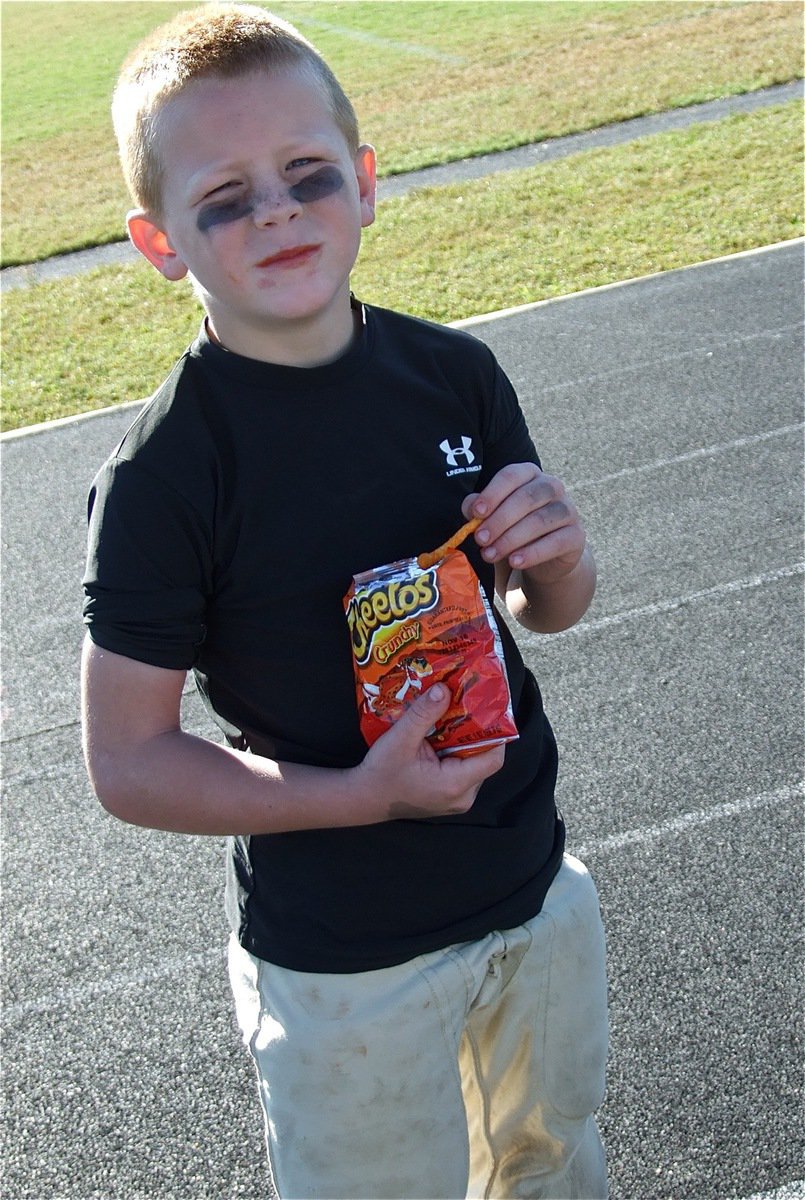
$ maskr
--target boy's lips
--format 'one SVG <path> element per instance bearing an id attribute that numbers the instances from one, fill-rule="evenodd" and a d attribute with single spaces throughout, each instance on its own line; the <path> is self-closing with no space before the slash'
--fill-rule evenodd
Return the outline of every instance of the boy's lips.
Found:
<path id="1" fill-rule="evenodd" d="M 275 267 L 289 267 L 300 266 L 311 258 L 320 248 L 318 244 L 308 244 L 286 248 L 262 260 L 256 264 L 258 268 Z"/>

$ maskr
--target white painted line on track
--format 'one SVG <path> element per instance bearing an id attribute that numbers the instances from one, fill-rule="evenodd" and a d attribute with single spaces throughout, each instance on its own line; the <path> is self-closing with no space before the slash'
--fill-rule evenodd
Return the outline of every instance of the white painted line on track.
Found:
<path id="1" fill-rule="evenodd" d="M 571 851 L 582 859 L 586 855 L 594 855 L 616 850 L 648 847 L 661 838 L 685 833 L 694 828 L 717 821 L 743 815 L 756 809 L 772 805 L 778 806 L 789 803 L 798 797 L 805 797 L 805 782 L 786 786 L 754 796 L 746 797 L 683 814 L 649 827 L 635 829 L 589 841 Z"/>
<path id="2" fill-rule="evenodd" d="M 740 437 L 728 442 L 700 448 L 675 456 L 656 460 L 652 462 L 622 469 L 607 475 L 572 482 L 567 485 L 571 492 L 584 488 L 588 488 L 625 478 L 678 466 L 699 459 L 713 456 L 756 445 L 776 438 L 803 431 L 805 424 L 801 422 L 757 434 Z"/>
<path id="3" fill-rule="evenodd" d="M 45 996 L 3 1006 L 2 1014 L 5 1023 L 9 1024 L 62 1009 L 83 1005 L 131 989 L 142 990 L 154 984 L 161 984 L 167 979 L 181 976 L 192 970 L 206 970 L 225 965 L 226 950 L 224 946 L 216 950 L 175 956 L 152 967 L 130 972 L 114 972 L 102 979 L 68 986 Z"/>
<path id="4" fill-rule="evenodd" d="M 756 341 L 779 341 L 784 334 L 795 333 L 801 335 L 802 321 L 770 330 L 761 330 L 714 339 L 706 344 L 638 360 L 611 369 L 582 376 L 576 376 L 539 388 L 538 394 L 542 396 L 600 382 L 609 379 L 619 379 L 625 376 L 664 364 L 674 364 L 689 359 L 711 358 L 714 352 Z"/>
<path id="5" fill-rule="evenodd" d="M 619 626 L 633 620 L 665 614 L 701 601 L 723 597 L 799 575 L 805 571 L 805 561 L 740 579 L 729 581 L 712 587 L 599 618 L 581 622 L 573 627 L 550 635 L 538 635 L 524 634 L 525 638 L 531 640 L 540 639 L 540 644 L 544 644 L 543 637 L 548 636 L 553 640 L 598 632 L 602 629 Z"/>
<path id="6" fill-rule="evenodd" d="M 141 990 L 173 977 L 180 977 L 189 970 L 225 972 L 225 947 L 192 954 L 175 956 L 155 966 L 137 971 L 111 973 L 102 980 L 76 984 L 41 997 L 5 1005 L 2 1010 L 6 1026 L 31 1018 L 90 1003 L 129 989 Z M 640 827 L 607 837 L 592 840 L 572 849 L 573 854 L 583 857 L 633 847 L 645 848 L 664 837 L 686 834 L 692 828 L 742 815 L 755 809 L 771 805 L 782 806 L 805 794 L 805 784 L 797 783 L 759 794 L 697 810 L 647 827 Z M 771 1200 L 771 1198 L 752 1197 L 746 1200 Z"/>
<path id="7" fill-rule="evenodd" d="M 797 1180 L 783 1185 L 775 1190 L 762 1193 L 755 1193 L 751 1196 L 743 1198 L 743 1200 L 803 1200 L 805 1197 L 805 1180 Z"/>

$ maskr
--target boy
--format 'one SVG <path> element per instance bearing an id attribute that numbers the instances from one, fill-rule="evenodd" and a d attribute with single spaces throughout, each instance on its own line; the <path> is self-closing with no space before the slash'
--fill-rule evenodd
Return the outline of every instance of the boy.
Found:
<path id="1" fill-rule="evenodd" d="M 592 1114 L 602 1097 L 607 1034 L 603 942 L 595 889 L 580 862 L 563 855 L 564 831 L 553 800 L 557 753 L 537 687 L 501 621 L 519 740 L 468 759 L 437 758 L 425 737 L 449 700 L 444 686 L 432 686 L 369 751 L 359 733 L 343 597 L 354 573 L 435 546 L 471 513 L 484 519 L 466 550 L 489 596 L 496 590 L 525 627 L 549 633 L 577 622 L 593 597 L 594 566 L 576 510 L 557 479 L 542 472 L 511 387 L 486 347 L 467 335 L 363 305 L 351 296 L 349 279 L 362 231 L 374 219 L 375 152 L 360 142 L 352 107 L 325 64 L 297 32 L 254 6 L 204 6 L 158 31 L 125 63 L 112 106 L 124 169 L 137 208 L 127 218 L 131 241 L 168 281 L 190 276 L 205 312 L 201 333 L 97 476 L 91 494 L 83 687 L 86 760 L 101 803 L 123 820 L 166 830 L 231 836 L 226 905 L 232 926 L 230 968 L 240 1024 L 257 1066 L 273 1182 L 282 1197 L 604 1197 L 605 1161 Z M 190 736 L 180 726 L 180 697 L 189 668 L 228 745 Z"/>

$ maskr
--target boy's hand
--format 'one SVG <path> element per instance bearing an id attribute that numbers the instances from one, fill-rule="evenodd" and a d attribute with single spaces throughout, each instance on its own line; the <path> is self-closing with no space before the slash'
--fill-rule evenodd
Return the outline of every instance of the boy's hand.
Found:
<path id="1" fill-rule="evenodd" d="M 451 696 L 444 684 L 436 684 L 417 698 L 389 730 L 375 742 L 356 771 L 356 783 L 366 797 L 367 812 L 377 809 L 379 803 L 385 812 L 378 819 L 418 819 L 468 812 L 483 781 L 502 767 L 504 759 L 503 745 L 465 759 L 454 756 L 438 757 L 426 738 L 436 722 L 448 708 Z"/>
<path id="2" fill-rule="evenodd" d="M 487 563 L 507 564 L 511 570 L 526 571 L 534 582 L 552 584 L 572 572 L 579 562 L 585 547 L 586 536 L 576 508 L 558 477 L 547 474 L 531 462 L 508 465 L 497 473 L 482 492 L 466 497 L 461 508 L 466 518 L 477 516 L 484 519 L 474 536 Z"/>

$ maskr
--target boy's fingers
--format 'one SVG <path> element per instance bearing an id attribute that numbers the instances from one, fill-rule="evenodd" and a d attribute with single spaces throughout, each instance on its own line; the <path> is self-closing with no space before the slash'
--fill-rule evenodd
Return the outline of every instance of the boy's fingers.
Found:
<path id="1" fill-rule="evenodd" d="M 407 708 L 385 736 L 389 736 L 394 733 L 413 746 L 419 746 L 427 737 L 434 725 L 447 709 L 451 698 L 449 689 L 444 684 L 438 683 L 416 698 Z M 477 785 L 503 765 L 505 747 L 501 745 L 466 758 L 449 755 L 442 758 L 441 764 L 454 778 L 454 785 L 459 788 L 469 788 Z"/>
<path id="2" fill-rule="evenodd" d="M 463 791 L 477 791 L 484 780 L 502 768 L 505 755 L 505 747 L 500 745 L 482 753 L 478 753 L 465 757 L 447 756 L 441 760 L 442 766 L 453 773 L 453 786 Z"/>
<path id="3" fill-rule="evenodd" d="M 571 499 L 567 496 L 561 479 L 541 472 L 530 478 L 507 496 L 482 524 L 476 535 L 476 540 L 483 549 L 485 559 L 490 562 L 496 561 L 542 538 L 552 531 L 578 523 L 578 515 Z M 486 493 L 482 493 L 479 501 L 475 502 L 475 509 L 484 502 Z"/>
<path id="4" fill-rule="evenodd" d="M 435 723 L 446 711 L 450 701 L 450 693 L 448 688 L 442 684 L 437 683 L 416 698 L 406 709 L 392 728 L 398 731 L 398 735 L 417 743 L 421 742 L 431 730 Z"/>
<path id="5" fill-rule="evenodd" d="M 483 517 L 496 510 L 506 499 L 520 488 L 539 478 L 543 473 L 535 463 L 521 463 L 508 466 L 499 471 L 481 492 L 472 497 L 469 515 L 479 516 Z"/>
<path id="6" fill-rule="evenodd" d="M 479 493 L 472 493 L 464 498 L 462 502 L 461 509 L 462 514 L 466 521 L 474 516 L 481 515 L 475 512 L 474 505 L 479 496 Z"/>

